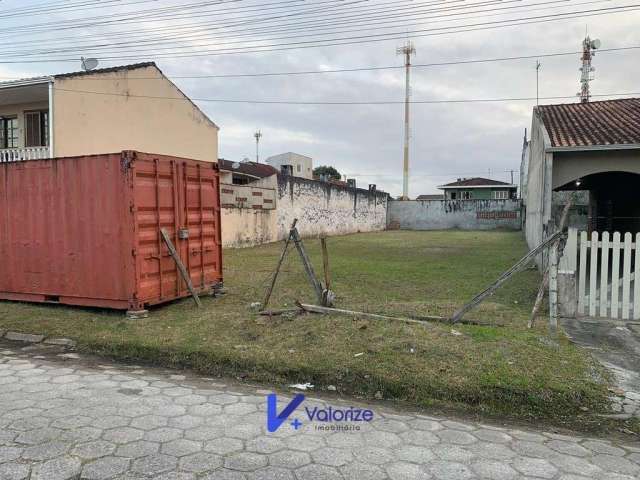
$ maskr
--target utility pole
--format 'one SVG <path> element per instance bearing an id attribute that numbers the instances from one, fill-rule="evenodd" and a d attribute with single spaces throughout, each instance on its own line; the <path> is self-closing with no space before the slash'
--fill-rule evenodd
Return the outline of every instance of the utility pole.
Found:
<path id="1" fill-rule="evenodd" d="M 259 130 L 255 132 L 254 136 L 256 140 L 256 163 L 259 163 L 259 143 L 262 136 L 263 135 L 260 130 Z"/>
<path id="2" fill-rule="evenodd" d="M 594 78 L 591 73 L 595 71 L 595 69 L 591 64 L 593 56 L 595 56 L 595 50 L 600 48 L 601 42 L 597 39 L 591 40 L 588 34 L 583 41 L 582 65 L 580 69 L 581 73 L 581 91 L 576 95 L 580 97 L 581 103 L 588 103 L 590 99 L 590 83 Z"/>
<path id="3" fill-rule="evenodd" d="M 511 178 L 511 183 L 513 186 L 514 176 L 514 170 L 512 169 L 510 170 Z"/>
<path id="4" fill-rule="evenodd" d="M 411 41 L 407 41 L 406 45 L 396 49 L 397 54 L 405 56 L 406 83 L 405 92 L 404 147 L 403 180 L 403 191 L 402 200 L 409 200 L 409 145 L 411 133 L 410 128 L 410 106 L 411 86 L 410 82 L 411 60 L 411 56 L 416 54 L 416 49 Z"/>
<path id="5" fill-rule="evenodd" d="M 536 62 L 536 105 L 539 105 L 539 71 L 541 67 L 541 63 L 538 59 Z"/>

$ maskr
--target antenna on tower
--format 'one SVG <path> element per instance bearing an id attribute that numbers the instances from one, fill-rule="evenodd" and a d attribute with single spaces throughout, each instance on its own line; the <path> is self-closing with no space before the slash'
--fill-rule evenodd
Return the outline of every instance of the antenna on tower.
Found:
<path id="1" fill-rule="evenodd" d="M 402 200 L 409 200 L 408 185 L 409 187 L 409 146 L 411 133 L 410 132 L 410 106 L 411 86 L 410 82 L 411 60 L 411 56 L 416 54 L 416 50 L 412 42 L 407 39 L 407 43 L 402 47 L 396 49 L 397 54 L 405 57 L 406 78 L 405 93 L 404 148 L 403 181 L 403 191 Z"/>
<path id="2" fill-rule="evenodd" d="M 582 66 L 580 67 L 581 75 L 581 90 L 577 95 L 580 99 L 581 103 L 585 103 L 589 102 L 591 94 L 590 93 L 590 81 L 594 80 L 594 76 L 592 74 L 595 70 L 591 63 L 596 50 L 602 45 L 599 39 L 592 39 L 587 35 L 583 41 L 583 51 L 581 59 L 582 61 Z"/>
<path id="3" fill-rule="evenodd" d="M 539 105 L 539 73 L 541 66 L 541 62 L 538 60 L 536 60 L 536 105 Z"/>
<path id="4" fill-rule="evenodd" d="M 256 140 L 256 163 L 259 163 L 259 144 L 260 140 L 263 135 L 260 130 L 257 130 L 254 134 L 254 136 Z"/>

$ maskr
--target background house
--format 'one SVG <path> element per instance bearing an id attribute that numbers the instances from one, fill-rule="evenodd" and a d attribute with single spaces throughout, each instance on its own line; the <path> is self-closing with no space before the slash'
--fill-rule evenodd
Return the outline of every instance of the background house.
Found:
<path id="1" fill-rule="evenodd" d="M 637 200 L 637 190 L 640 180 L 640 98 L 631 98 L 581 103 L 537 106 L 533 111 L 527 182 L 526 215 L 526 233 L 529 246 L 533 248 L 542 242 L 544 238 L 556 229 L 558 219 L 569 194 L 578 192 L 573 211 L 569 219 L 569 226 L 599 231 L 640 232 L 640 205 Z"/>
<path id="2" fill-rule="evenodd" d="M 0 161 L 74 156 L 134 150 L 216 162 L 218 146 L 218 127 L 165 76 L 154 63 L 141 63 L 132 65 L 34 78 L 0 83 Z M 177 98 L 171 102 L 164 98 Z"/>
<path id="3" fill-rule="evenodd" d="M 313 161 L 311 157 L 306 156 L 291 152 L 284 153 L 266 158 L 267 163 L 277 169 L 281 173 L 303 178 L 308 179 L 313 179 Z"/>
<path id="4" fill-rule="evenodd" d="M 248 161 L 240 162 L 236 162 L 224 159 L 218 159 L 221 183 L 225 184 L 242 185 L 254 184 L 258 185 L 266 178 L 276 175 L 279 172 L 272 166 L 265 164 Z"/>
<path id="5" fill-rule="evenodd" d="M 454 182 L 437 187 L 445 192 L 445 199 L 450 200 L 504 200 L 517 198 L 517 186 L 509 183 L 478 177 L 473 178 L 459 178 Z"/>

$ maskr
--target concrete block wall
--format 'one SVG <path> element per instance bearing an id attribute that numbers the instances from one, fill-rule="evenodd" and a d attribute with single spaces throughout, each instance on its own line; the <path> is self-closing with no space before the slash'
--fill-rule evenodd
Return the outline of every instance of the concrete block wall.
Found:
<path id="1" fill-rule="evenodd" d="M 285 239 L 293 219 L 298 218 L 298 230 L 303 237 L 341 235 L 353 233 L 385 230 L 387 223 L 387 194 L 383 192 L 372 192 L 291 176 L 277 175 L 263 181 L 261 186 L 275 189 L 275 209 L 259 209 L 247 208 L 243 205 L 232 207 L 224 204 L 221 212 L 222 226 L 222 239 L 224 247 L 247 247 Z"/>
<path id="2" fill-rule="evenodd" d="M 465 230 L 489 230 L 498 229 L 521 230 L 521 200 L 453 200 L 399 201 L 395 200 L 388 203 L 388 229 L 429 230 L 460 229 Z"/>

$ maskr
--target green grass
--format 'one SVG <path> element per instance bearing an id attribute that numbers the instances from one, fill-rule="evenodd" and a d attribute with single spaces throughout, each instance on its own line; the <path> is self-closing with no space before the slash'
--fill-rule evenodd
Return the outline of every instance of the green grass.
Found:
<path id="1" fill-rule="evenodd" d="M 252 302 L 260 301 L 283 245 L 277 243 L 256 248 L 224 251 L 225 285 L 229 292 L 222 298 L 203 298 L 204 308 L 198 310 L 189 299 L 152 310 L 148 320 L 128 321 L 118 312 L 5 302 L 0 302 L 0 328 L 72 337 L 87 351 L 167 365 L 194 368 L 199 371 L 279 385 L 295 382 L 312 382 L 318 390 L 334 384 L 339 392 L 369 398 L 380 395 L 415 406 L 460 407 L 475 412 L 527 420 L 538 419 L 577 427 L 594 424 L 580 406 L 592 412 L 605 408 L 606 388 L 599 369 L 585 352 L 568 343 L 564 337 L 550 342 L 543 316 L 535 329 L 527 330 L 526 324 L 539 282 L 539 274 L 531 269 L 517 275 L 468 317 L 492 324 L 488 326 L 455 326 L 460 335 L 454 335 L 450 326 L 432 323 L 425 327 L 394 322 L 355 319 L 341 316 L 304 315 L 293 317 L 260 317 L 248 308 Z M 328 238 L 333 286 L 339 307 L 385 314 L 449 315 L 495 279 L 527 251 L 520 232 L 411 232 L 395 231 Z M 272 299 L 272 308 L 292 306 L 296 300 L 314 301 L 295 250 L 290 250 Z M 309 239 L 305 243 L 319 274 L 321 265 L 318 241 Z"/>

